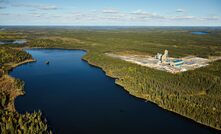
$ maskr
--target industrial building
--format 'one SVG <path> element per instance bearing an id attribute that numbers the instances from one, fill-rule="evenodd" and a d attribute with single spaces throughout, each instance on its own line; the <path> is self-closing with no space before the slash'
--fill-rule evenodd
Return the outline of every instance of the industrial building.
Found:
<path id="1" fill-rule="evenodd" d="M 154 57 L 157 59 L 162 63 L 167 63 L 168 62 L 167 57 L 168 59 L 168 50 L 165 50 L 164 53 L 165 54 L 157 53 L 158 54 Z"/>
<path id="2" fill-rule="evenodd" d="M 183 60 L 179 60 L 175 59 L 177 60 L 173 60 L 169 62 L 171 66 L 177 67 L 181 67 L 184 63 L 184 61 Z"/>
<path id="3" fill-rule="evenodd" d="M 164 54 L 158 53 L 153 57 L 154 56 L 144 55 L 131 54 L 129 55 L 119 55 L 115 54 L 107 53 L 106 54 L 112 57 L 119 58 L 126 61 L 144 66 L 155 69 L 169 72 L 171 73 L 175 73 L 184 72 L 189 70 L 193 70 L 197 68 L 203 67 L 209 65 L 209 63 L 217 60 L 221 60 L 221 56 L 215 57 L 208 59 L 203 58 L 199 57 L 192 56 L 188 56 L 181 58 L 178 59 L 178 58 L 169 57 L 168 54 L 168 50 L 166 50 L 165 49 Z"/>
<path id="4" fill-rule="evenodd" d="M 165 50 L 164 53 L 165 54 L 157 53 L 158 54 L 154 57 L 159 60 L 159 63 L 166 64 L 170 65 L 174 67 L 181 67 L 184 63 L 184 61 L 179 59 L 169 59 L 168 56 L 168 52 L 169 54 L 168 50 Z"/>

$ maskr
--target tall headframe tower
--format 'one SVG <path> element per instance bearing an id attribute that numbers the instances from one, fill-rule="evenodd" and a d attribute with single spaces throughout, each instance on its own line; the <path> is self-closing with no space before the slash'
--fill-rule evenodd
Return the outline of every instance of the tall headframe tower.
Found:
<path id="1" fill-rule="evenodd" d="M 167 61 L 168 54 L 168 50 L 165 50 L 163 55 L 161 59 L 162 64 L 163 63 L 166 63 Z"/>

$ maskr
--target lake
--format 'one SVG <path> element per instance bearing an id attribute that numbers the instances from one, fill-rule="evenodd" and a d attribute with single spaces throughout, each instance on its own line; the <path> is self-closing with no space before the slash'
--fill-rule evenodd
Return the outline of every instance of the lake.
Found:
<path id="1" fill-rule="evenodd" d="M 218 133 L 214 130 L 194 122 L 188 119 L 173 113 L 166 111 L 152 103 L 139 99 L 130 95 L 121 87 L 114 83 L 115 80 L 106 76 L 102 70 L 92 66 L 80 58 L 86 54 L 84 51 L 76 50 L 50 49 L 31 49 L 26 51 L 32 55 L 38 61 L 17 67 L 9 74 L 14 77 L 19 78 L 25 81 L 25 95 L 17 97 L 15 102 L 16 110 L 20 113 L 31 112 L 41 110 L 44 116 L 48 121 L 49 126 L 55 134 L 61 134 L 113 134 L 123 133 L 130 134 L 160 134 L 164 133 L 177 134 L 183 134 L 192 133 L 207 134 Z M 45 61 L 49 61 L 51 64 L 45 64 Z"/>
<path id="2" fill-rule="evenodd" d="M 28 41 L 24 39 L 19 39 L 21 40 L 0 40 L 0 45 L 9 44 L 24 44 Z"/>
<path id="3" fill-rule="evenodd" d="M 209 32 L 197 31 L 195 32 L 191 32 L 192 34 L 199 35 L 204 35 L 209 34 Z"/>

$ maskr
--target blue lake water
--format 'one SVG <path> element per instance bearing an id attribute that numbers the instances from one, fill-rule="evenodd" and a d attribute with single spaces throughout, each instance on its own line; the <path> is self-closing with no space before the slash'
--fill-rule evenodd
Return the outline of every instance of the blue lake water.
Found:
<path id="1" fill-rule="evenodd" d="M 198 35 L 203 35 L 210 34 L 208 32 L 198 31 L 194 32 L 190 32 L 193 34 Z"/>
<path id="2" fill-rule="evenodd" d="M 0 40 L 0 45 L 9 44 L 24 44 L 28 41 L 24 39 L 19 39 L 21 40 Z"/>
<path id="3" fill-rule="evenodd" d="M 200 134 L 208 134 L 219 133 L 214 130 L 194 122 L 188 119 L 162 109 L 153 104 L 134 97 L 130 95 L 121 87 L 114 83 L 114 79 L 107 77 L 101 69 L 91 66 L 86 62 L 81 59 L 85 52 L 78 50 L 46 49 L 32 49 L 27 51 L 38 61 L 36 62 L 23 65 L 16 68 L 10 73 L 10 75 L 25 81 L 25 95 L 23 96 L 17 97 L 15 104 L 16 108 L 19 113 L 30 112 L 36 111 L 40 109 L 47 120 L 50 127 L 55 134 L 116 134 L 160 134 L 164 133 L 177 134 L 187 134 L 191 133 Z M 45 61 L 50 61 L 49 65 L 45 64 Z"/>

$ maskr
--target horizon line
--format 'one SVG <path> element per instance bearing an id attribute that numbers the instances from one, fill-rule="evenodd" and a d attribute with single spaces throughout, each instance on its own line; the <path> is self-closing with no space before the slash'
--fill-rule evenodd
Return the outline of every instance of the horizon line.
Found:
<path id="1" fill-rule="evenodd" d="M 180 25 L 164 25 L 166 26 L 162 25 L 152 25 L 154 26 L 150 25 L 32 25 L 33 24 L 27 25 L 10 25 L 10 24 L 8 25 L 0 24 L 0 26 L 37 26 L 35 27 L 40 26 L 46 26 L 50 27 L 51 26 L 51 27 L 55 26 L 66 27 L 72 27 L 70 26 L 75 27 L 221 27 L 221 25 L 214 26 L 208 25 L 185 25 L 187 26 L 183 25 L 182 26 Z"/>

